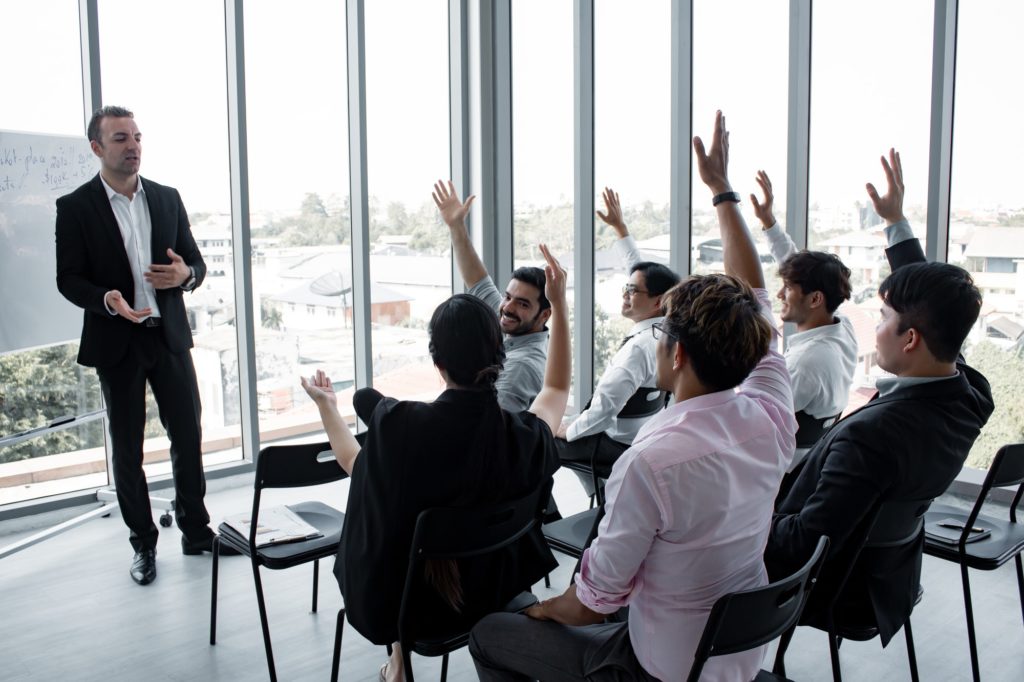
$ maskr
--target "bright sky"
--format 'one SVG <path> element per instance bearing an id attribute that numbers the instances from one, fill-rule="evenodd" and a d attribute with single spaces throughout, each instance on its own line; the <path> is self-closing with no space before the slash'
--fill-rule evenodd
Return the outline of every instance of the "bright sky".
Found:
<path id="1" fill-rule="evenodd" d="M 933 1 L 863 0 L 857 3 L 815 3 L 812 66 L 811 199 L 823 205 L 863 200 L 864 181 L 883 182 L 877 157 L 892 144 L 901 150 L 908 182 L 908 203 L 923 203 L 926 185 Z M 190 211 L 228 209 L 228 175 L 222 3 L 196 0 L 169 3 L 132 0 L 100 0 L 100 21 L 104 100 L 134 108 L 145 142 L 143 174 L 180 188 Z M 246 2 L 250 176 L 253 208 L 296 209 L 305 191 L 345 195 L 348 175 L 344 2 L 306 0 L 292 3 Z M 447 2 L 443 0 L 366 0 L 368 142 L 371 195 L 416 205 L 427 199 L 431 180 L 448 172 Z M 724 109 L 732 132 L 732 180 L 743 193 L 753 190 L 753 171 L 764 167 L 784 195 L 788 61 L 788 1 L 695 0 L 693 119 L 696 134 L 709 135 L 714 109 Z M 596 184 L 614 184 L 627 203 L 667 202 L 669 185 L 670 0 L 596 0 Z M 1024 154 L 1024 129 L 1016 119 L 1024 108 L 1024 90 L 1009 74 L 1024 73 L 1024 47 L 1015 33 L 1024 22 L 1024 3 L 1007 0 L 961 2 L 954 158 L 954 206 L 1024 206 L 1024 194 L 1015 162 Z M 542 205 L 572 196 L 572 0 L 516 0 L 513 7 L 515 201 Z M 0 63 L 6 64 L 4 97 L 0 98 L 0 128 L 80 135 L 83 127 L 76 0 L 4 1 L 0 6 Z"/>

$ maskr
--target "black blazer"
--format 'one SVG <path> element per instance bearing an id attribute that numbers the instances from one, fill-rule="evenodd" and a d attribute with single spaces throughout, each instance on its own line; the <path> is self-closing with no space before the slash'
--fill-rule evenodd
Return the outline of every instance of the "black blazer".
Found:
<path id="1" fill-rule="evenodd" d="M 85 366 L 108 367 L 118 363 L 127 352 L 133 323 L 119 316 L 110 316 L 103 303 L 105 292 L 118 289 L 129 304 L 135 307 L 133 278 L 123 240 L 103 185 L 98 174 L 92 180 L 56 201 L 56 230 L 57 288 L 67 299 L 85 310 L 78 362 Z M 177 190 L 143 178 L 142 183 L 152 222 L 151 248 L 153 264 L 170 264 L 166 249 L 171 248 L 195 271 L 197 287 L 205 277 L 206 266 L 191 233 L 186 212 Z M 156 290 L 166 345 L 172 353 L 186 352 L 193 344 L 181 288 Z"/>
<path id="2" fill-rule="evenodd" d="M 844 543 L 876 501 L 928 499 L 942 495 L 959 472 L 971 447 L 994 408 L 990 386 L 984 377 L 961 360 L 956 364 L 960 374 L 953 379 L 907 387 L 874 399 L 836 424 L 811 451 L 790 490 L 778 504 L 765 553 L 765 562 L 772 580 L 793 573 L 811 554 L 820 534 L 831 537 L 830 560 L 842 554 Z M 883 643 L 887 643 L 910 611 L 919 582 L 923 542 L 923 536 L 913 548 L 867 551 L 850 576 L 847 593 L 877 623 Z M 896 244 L 886 252 L 893 270 L 903 265 L 925 260 L 917 239 Z M 813 620 L 813 606 L 809 603 L 809 618 Z"/>

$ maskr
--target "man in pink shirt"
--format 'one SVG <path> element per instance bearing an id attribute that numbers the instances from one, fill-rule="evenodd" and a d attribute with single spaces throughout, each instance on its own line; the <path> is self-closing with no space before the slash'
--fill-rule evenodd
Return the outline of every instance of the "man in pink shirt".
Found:
<path id="1" fill-rule="evenodd" d="M 526 615 L 496 614 L 483 619 L 473 631 L 469 646 L 481 680 L 540 680 L 683 679 L 691 667 L 693 655 L 713 603 L 724 594 L 767 584 L 763 558 L 777 488 L 794 453 L 796 428 L 789 377 L 775 331 L 758 255 L 727 177 L 728 139 L 724 118 L 719 111 L 709 152 L 698 137 L 693 140 L 701 177 L 711 191 L 721 227 L 726 275 L 693 276 L 666 294 L 666 321 L 656 326 L 658 387 L 673 392 L 676 403 L 650 420 L 615 465 L 606 488 L 606 512 L 593 545 L 585 552 L 576 582 L 564 594 L 532 607 Z M 761 649 L 710 659 L 701 679 L 729 681 L 754 679 L 765 652 Z M 628 622 L 604 623 L 606 617 L 629 605 Z"/>

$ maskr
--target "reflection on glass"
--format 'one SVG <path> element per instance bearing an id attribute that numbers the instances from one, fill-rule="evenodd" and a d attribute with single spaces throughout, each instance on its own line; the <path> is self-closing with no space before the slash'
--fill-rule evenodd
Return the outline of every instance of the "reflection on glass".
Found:
<path id="1" fill-rule="evenodd" d="M 755 179 L 759 169 L 770 175 L 774 194 L 774 215 L 782 228 L 786 230 L 787 111 L 789 18 L 785 3 L 750 0 L 695 0 L 693 11 L 693 89 L 692 118 L 693 132 L 709 144 L 717 110 L 724 112 L 730 135 L 729 177 L 734 189 L 742 196 L 741 209 L 758 246 L 769 292 L 774 295 L 781 285 L 767 242 L 759 235 L 762 225 L 754 213 L 749 197 L 753 192 L 761 201 L 762 193 Z M 695 164 L 692 168 L 691 268 L 694 275 L 723 271 L 721 240 L 710 192 L 700 179 Z M 729 17 L 729 31 L 716 30 L 724 17 Z M 723 78 L 723 74 L 745 74 L 741 76 Z"/>
<path id="2" fill-rule="evenodd" d="M 984 299 L 979 323 L 968 338 L 964 353 L 969 363 L 987 377 L 997 398 L 995 410 L 969 455 L 967 466 L 987 468 L 1000 445 L 1024 441 L 1024 403 L 1020 399 L 1024 386 L 1024 194 L 1017 165 L 1024 152 L 1024 134 L 1018 118 L 1024 103 L 1024 89 L 1006 86 L 1004 75 L 1011 68 L 1017 74 L 1024 63 L 1024 50 L 1016 30 L 1024 20 L 1024 6 L 1012 0 L 1000 0 L 986 3 L 960 3 L 957 39 L 957 73 L 948 260 L 970 271 Z"/>
<path id="3" fill-rule="evenodd" d="M 258 403 L 261 443 L 322 430 L 317 410 L 300 386 L 297 378 L 323 368 L 335 384 L 342 413 L 351 416 L 354 373 L 347 131 L 342 122 L 347 120 L 344 4 L 325 0 L 293 5 L 249 1 L 245 8 L 246 74 L 252 238 L 252 271 Z M 309 70 L 308 64 L 321 64 L 321 69 Z M 281 145 L 282 139 L 295 140 L 294 144 Z"/>
<path id="4" fill-rule="evenodd" d="M 644 260 L 668 264 L 670 251 L 669 222 L 670 146 L 666 143 L 670 136 L 671 6 L 669 0 L 647 0 L 627 3 L 616 0 L 599 0 L 595 4 L 595 175 L 598 193 L 595 206 L 605 213 L 601 192 L 606 185 L 617 191 L 622 205 L 623 218 Z M 595 224 L 594 382 L 596 386 L 608 362 L 634 323 L 621 316 L 622 286 L 628 281 L 628 268 L 612 245 L 618 238 L 614 230 L 597 217 Z"/>
<path id="5" fill-rule="evenodd" d="M 224 19 L 222 5 L 195 0 L 148 6 L 144 13 L 132 0 L 106 0 L 99 5 L 99 30 L 105 104 L 118 104 L 132 110 L 143 137 L 142 176 L 178 189 L 188 213 L 193 236 L 207 265 L 207 277 L 200 287 L 185 297 L 194 338 L 193 357 L 201 396 L 204 464 L 241 459 L 237 341 L 235 328 L 227 130 Z M 168 443 L 152 400 L 148 401 L 144 467 L 149 474 L 169 472 Z M 181 36 L 188 36 L 187 47 L 182 44 Z"/>
<path id="6" fill-rule="evenodd" d="M 875 327 L 879 313 L 877 287 L 889 272 L 885 254 L 884 222 L 875 214 L 864 188 L 866 181 L 884 188 L 885 179 L 879 159 L 891 146 L 900 150 L 907 188 L 903 207 L 914 231 L 924 244 L 930 103 L 933 3 L 928 0 L 894 3 L 872 0 L 854 5 L 839 3 L 817 3 L 813 15 L 809 205 L 808 248 L 836 253 L 851 270 L 852 299 L 838 308 L 838 314 L 850 317 L 857 335 L 859 358 L 847 411 L 855 410 L 873 396 L 875 379 L 883 373 L 875 361 Z M 871 36 L 872 45 L 900 45 L 899 79 L 878 78 L 880 71 L 892 68 L 891 53 L 867 45 L 864 36 Z"/>
<path id="7" fill-rule="evenodd" d="M 369 0 L 365 6 L 367 134 L 370 248 L 371 308 L 374 386 L 386 395 L 409 399 L 430 400 L 444 388 L 428 354 L 427 324 L 436 306 L 451 295 L 451 252 L 448 230 L 440 221 L 431 197 L 433 181 L 449 175 L 448 3 L 443 0 Z"/>

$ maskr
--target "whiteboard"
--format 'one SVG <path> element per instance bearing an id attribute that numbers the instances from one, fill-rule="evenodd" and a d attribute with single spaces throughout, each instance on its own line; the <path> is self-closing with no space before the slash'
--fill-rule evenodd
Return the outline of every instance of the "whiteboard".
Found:
<path id="1" fill-rule="evenodd" d="M 0 130 L 0 354 L 37 347 L 79 340 L 82 326 L 82 311 L 62 297 L 56 287 L 55 226 L 56 199 L 88 181 L 98 172 L 99 163 L 85 137 L 51 135 Z"/>

